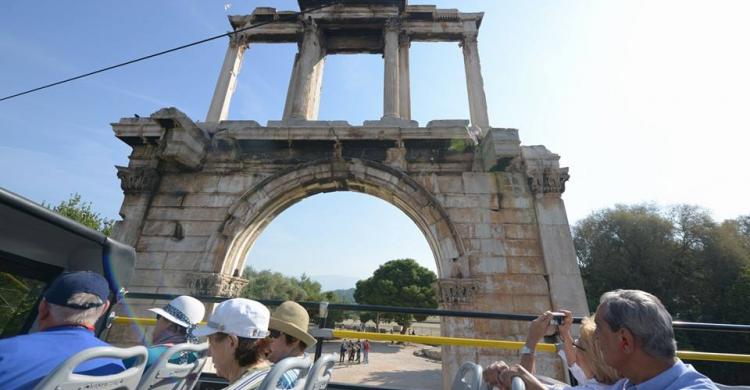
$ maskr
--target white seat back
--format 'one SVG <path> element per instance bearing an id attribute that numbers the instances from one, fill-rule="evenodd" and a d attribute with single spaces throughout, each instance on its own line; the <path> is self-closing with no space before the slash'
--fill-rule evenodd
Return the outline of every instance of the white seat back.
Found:
<path id="1" fill-rule="evenodd" d="M 281 390 L 284 388 L 276 387 L 283 374 L 290 370 L 298 369 L 300 371 L 294 386 L 293 390 L 300 390 L 304 387 L 306 380 L 306 376 L 312 363 L 308 359 L 296 357 L 289 357 L 277 362 L 261 383 L 258 390 Z"/>
<path id="2" fill-rule="evenodd" d="M 331 378 L 331 372 L 337 359 L 335 354 L 327 354 L 321 356 L 313 365 L 307 376 L 307 382 L 303 390 L 322 390 L 327 388 Z"/>
<path id="3" fill-rule="evenodd" d="M 196 344 L 183 343 L 172 346 L 159 357 L 159 358 L 144 374 L 138 386 L 137 390 L 191 390 L 197 383 L 202 370 L 207 360 L 207 356 L 208 343 Z M 182 364 L 178 364 L 170 363 L 169 360 L 175 355 L 182 353 L 197 353 L 200 357 L 192 363 Z"/>
<path id="4" fill-rule="evenodd" d="M 750 390 L 750 386 L 743 386 L 745 385 L 739 386 L 734 386 L 719 384 L 720 383 L 715 383 L 716 387 L 720 390 Z"/>
<path id="5" fill-rule="evenodd" d="M 147 349 L 142 346 L 138 346 L 127 348 L 118 348 L 110 346 L 104 346 L 87 349 L 75 354 L 62 363 L 34 388 L 37 390 L 76 390 L 84 388 L 127 390 L 135 389 L 143 372 L 147 358 Z M 105 357 L 121 359 L 138 358 L 134 365 L 120 373 L 103 376 L 96 376 L 77 374 L 73 371 L 82 363 L 92 359 Z"/>
<path id="6" fill-rule="evenodd" d="M 480 390 L 480 386 L 482 385 L 482 367 L 476 363 L 470 362 L 465 362 L 460 367 L 454 378 L 451 388 L 451 390 Z"/>

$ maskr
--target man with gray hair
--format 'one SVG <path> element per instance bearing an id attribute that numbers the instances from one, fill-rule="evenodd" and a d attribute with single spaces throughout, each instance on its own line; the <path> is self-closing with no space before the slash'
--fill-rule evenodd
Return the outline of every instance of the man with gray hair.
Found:
<path id="1" fill-rule="evenodd" d="M 94 336 L 94 326 L 97 321 L 109 308 L 109 287 L 107 281 L 100 275 L 93 272 L 84 271 L 65 273 L 56 278 L 45 292 L 38 308 L 38 324 L 39 332 L 0 340 L 0 389 L 32 389 L 46 376 L 67 359 L 77 353 L 90 348 L 109 345 Z M 78 366 L 76 373 L 91 375 L 108 375 L 125 370 L 121 360 L 107 358 L 91 359 Z"/>
<path id="2" fill-rule="evenodd" d="M 606 363 L 616 369 L 623 378 L 613 385 L 613 389 L 626 389 L 632 387 L 640 389 L 718 389 L 711 380 L 698 372 L 690 365 L 684 363 L 675 356 L 676 348 L 671 316 L 658 298 L 642 290 L 616 290 L 602 294 L 595 318 L 596 327 L 595 334 L 599 342 Z"/>

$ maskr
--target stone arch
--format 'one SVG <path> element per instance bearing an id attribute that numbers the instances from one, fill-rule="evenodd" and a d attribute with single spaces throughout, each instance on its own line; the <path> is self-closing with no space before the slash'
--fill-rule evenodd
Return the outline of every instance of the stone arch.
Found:
<path id="1" fill-rule="evenodd" d="M 397 207 L 412 219 L 426 238 L 435 258 L 439 278 L 455 277 L 457 259 L 464 258 L 466 251 L 460 238 L 446 212 L 436 198 L 419 183 L 400 170 L 373 161 L 353 158 L 333 158 L 312 161 L 274 174 L 256 184 L 246 191 L 228 210 L 227 216 L 221 228 L 210 241 L 208 251 L 215 271 L 228 275 L 242 273 L 245 258 L 258 236 L 273 219 L 287 208 L 299 201 L 315 194 L 338 191 L 352 191 L 372 195 L 388 202 Z"/>

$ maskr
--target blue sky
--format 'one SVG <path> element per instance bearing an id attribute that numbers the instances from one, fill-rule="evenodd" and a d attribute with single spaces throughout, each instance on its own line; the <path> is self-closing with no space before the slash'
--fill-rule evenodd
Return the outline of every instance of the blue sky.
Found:
<path id="1" fill-rule="evenodd" d="M 571 223 L 594 211 L 617 203 L 656 202 L 660 204 L 688 203 L 707 207 L 718 220 L 750 213 L 746 198 L 750 188 L 745 157 L 750 138 L 750 53 L 747 49 L 749 2 L 740 0 L 694 1 L 460 1 L 412 2 L 486 13 L 479 35 L 480 52 L 491 125 L 518 128 L 524 145 L 543 144 L 560 156 L 572 175 L 564 197 Z M 122 196 L 113 165 L 126 165 L 130 148 L 113 137 L 109 123 L 136 113 L 145 116 L 165 106 L 176 106 L 195 120 L 204 120 L 226 47 L 224 39 L 8 101 L 0 102 L 0 186 L 35 200 L 55 203 L 78 191 L 106 216 L 116 218 Z M 297 10 L 297 2 L 285 1 L 54 1 L 5 1 L 0 4 L 0 95 L 6 95 L 228 31 L 227 14 L 246 14 L 258 5 Z M 410 256 L 435 270 L 426 240 L 407 216 L 383 201 L 360 194 L 339 193 L 315 196 L 290 208 L 268 227 L 250 252 L 248 264 L 295 274 L 365 276 L 387 259 Z M 461 51 L 455 43 L 413 43 L 411 52 L 412 116 L 422 124 L 432 119 L 469 118 Z M 374 55 L 329 56 L 325 69 L 320 119 L 344 119 L 354 124 L 382 116 L 382 58 Z M 229 117 L 263 122 L 281 117 L 295 45 L 253 45 L 247 52 Z"/>

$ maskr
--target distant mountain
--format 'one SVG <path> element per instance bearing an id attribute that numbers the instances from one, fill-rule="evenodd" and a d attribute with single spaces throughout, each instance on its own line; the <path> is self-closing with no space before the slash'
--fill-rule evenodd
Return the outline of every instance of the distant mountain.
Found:
<path id="1" fill-rule="evenodd" d="M 355 277 L 351 276 L 333 275 L 310 275 L 310 278 L 320 283 L 321 285 L 321 291 L 325 291 L 340 290 L 350 289 L 355 287 L 356 283 L 360 278 Z"/>
<path id="2" fill-rule="evenodd" d="M 351 288 L 349 289 L 345 289 L 333 290 L 332 292 L 337 296 L 338 296 L 340 303 L 356 303 L 354 298 L 354 294 L 355 288 Z"/>

